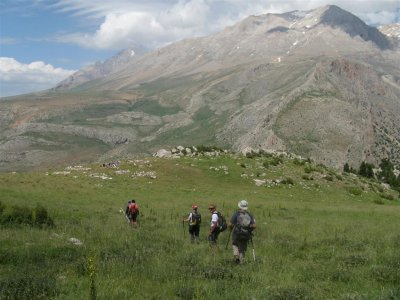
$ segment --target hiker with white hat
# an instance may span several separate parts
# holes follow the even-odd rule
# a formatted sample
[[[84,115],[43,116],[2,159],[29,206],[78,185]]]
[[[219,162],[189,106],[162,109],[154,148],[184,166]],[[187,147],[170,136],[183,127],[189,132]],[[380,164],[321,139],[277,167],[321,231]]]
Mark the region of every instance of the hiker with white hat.
[[[245,199],[238,202],[238,210],[232,215],[229,226],[228,226],[232,233],[232,244],[234,259],[235,263],[240,264],[244,262],[245,254],[247,250],[247,246],[250,240],[252,240],[252,232],[256,227],[256,223],[254,218],[248,211],[248,203]]]

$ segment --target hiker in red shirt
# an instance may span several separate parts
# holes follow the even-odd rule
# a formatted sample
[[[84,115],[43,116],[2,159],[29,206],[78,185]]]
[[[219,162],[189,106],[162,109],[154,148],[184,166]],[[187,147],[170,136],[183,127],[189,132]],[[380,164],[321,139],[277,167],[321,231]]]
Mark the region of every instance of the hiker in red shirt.
[[[129,217],[131,226],[135,227],[139,226],[137,224],[137,218],[139,214],[139,207],[135,200],[131,200],[131,204],[129,206]]]

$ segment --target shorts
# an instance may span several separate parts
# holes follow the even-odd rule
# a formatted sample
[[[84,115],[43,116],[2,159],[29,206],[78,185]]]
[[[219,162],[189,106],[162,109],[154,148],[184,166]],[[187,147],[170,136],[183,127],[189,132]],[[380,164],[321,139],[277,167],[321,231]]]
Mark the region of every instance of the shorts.
[[[192,225],[190,226],[189,227],[189,233],[194,236],[199,237],[200,226],[198,225]]]
[[[137,220],[138,214],[139,213],[135,213],[130,215],[130,220],[134,222]]]

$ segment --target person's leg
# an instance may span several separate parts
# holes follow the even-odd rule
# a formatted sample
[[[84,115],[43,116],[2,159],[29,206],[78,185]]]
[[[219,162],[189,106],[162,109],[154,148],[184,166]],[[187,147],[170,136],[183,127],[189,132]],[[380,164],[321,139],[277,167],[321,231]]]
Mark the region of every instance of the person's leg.
[[[235,264],[236,263],[240,263],[240,254],[238,246],[234,244],[232,244],[233,254]]]
[[[211,247],[216,246],[217,240],[217,236],[215,232],[214,232],[208,236],[208,240]]]
[[[137,214],[132,214],[132,225],[133,227],[137,227]]]
[[[247,250],[248,240],[241,240],[238,244],[239,253],[239,257],[240,263],[242,263],[244,262],[245,254]]]
[[[194,226],[189,226],[189,230],[191,242],[194,243],[195,237],[195,230]]]
[[[195,226],[194,231],[194,238],[197,244],[198,242],[199,244],[199,238],[200,226]]]

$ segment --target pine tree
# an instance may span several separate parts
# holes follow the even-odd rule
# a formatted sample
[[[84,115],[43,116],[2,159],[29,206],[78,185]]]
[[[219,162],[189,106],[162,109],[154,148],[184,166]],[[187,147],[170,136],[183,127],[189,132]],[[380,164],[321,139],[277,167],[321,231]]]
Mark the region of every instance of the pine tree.
[[[381,169],[380,173],[378,175],[378,179],[382,180],[382,181],[390,184],[390,181],[393,181],[393,176],[395,179],[395,176],[393,172],[394,168],[392,163],[391,163],[389,159],[383,158],[379,166]]]
[[[374,178],[374,174],[373,169],[374,168],[373,164],[368,163],[363,161],[360,166],[358,174],[361,176],[369,178]]]

